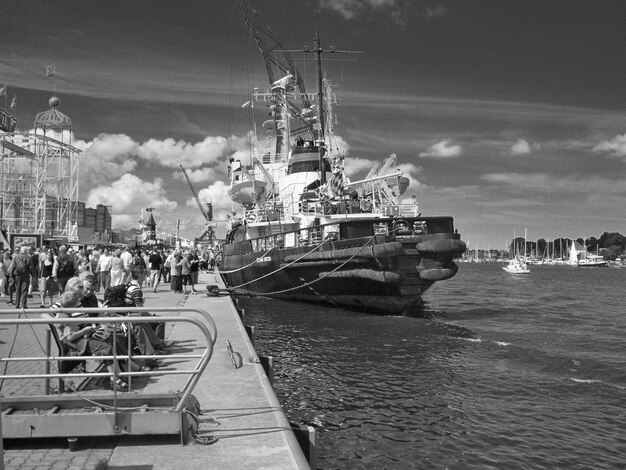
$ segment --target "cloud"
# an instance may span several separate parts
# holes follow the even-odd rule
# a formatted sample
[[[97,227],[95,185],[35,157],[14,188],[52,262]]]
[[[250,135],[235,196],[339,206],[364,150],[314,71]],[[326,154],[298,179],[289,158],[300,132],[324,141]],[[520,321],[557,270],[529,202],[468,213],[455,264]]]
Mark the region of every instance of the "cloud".
[[[457,157],[461,155],[462,151],[462,147],[458,145],[450,145],[450,140],[444,140],[440,142],[433,145],[425,152],[422,152],[418,155],[421,157],[440,158],[444,158]]]
[[[123,134],[101,134],[90,142],[79,141],[74,144],[84,150],[80,157],[80,174],[81,188],[90,188],[107,183],[135,170],[137,166],[136,156],[138,144],[129,137]]]
[[[407,14],[408,10],[417,6],[421,8],[423,16],[428,19],[438,18],[444,16],[447,11],[442,5],[431,5],[424,1],[418,2],[414,0],[320,0],[320,7],[337,13],[347,20],[351,20],[358,16],[371,15],[379,15],[381,11],[388,10],[392,20],[396,23],[403,26],[406,24]]]
[[[228,142],[226,138],[222,137],[214,137],[208,136],[202,141],[194,144],[186,142],[182,140],[177,141],[171,138],[167,138],[163,140],[151,139],[139,146],[138,151],[139,157],[152,163],[158,163],[159,165],[176,168],[180,165],[187,167],[197,167],[205,165],[215,164],[226,154],[228,146]]]
[[[224,175],[219,175],[215,168],[201,168],[199,169],[191,170],[185,169],[192,183],[205,183],[214,180]],[[173,173],[173,178],[177,180],[186,181],[182,171],[177,171]]]
[[[81,193],[95,186],[106,185],[124,175],[136,171],[140,162],[146,162],[155,167],[177,168],[182,164],[188,172],[192,182],[196,183],[216,179],[221,172],[225,173],[225,164],[221,161],[226,159],[227,141],[226,137],[207,137],[201,142],[193,143],[167,138],[162,140],[151,139],[141,144],[124,134],[101,134],[90,142],[78,140],[72,144],[83,151],[80,157],[80,171]],[[184,180],[182,172],[178,171],[173,174],[175,179]],[[234,145],[241,145],[245,139],[237,139]]]
[[[156,210],[162,212],[170,212],[177,208],[177,202],[169,200],[166,195],[162,178],[155,178],[153,182],[144,181],[134,175],[126,174],[116,181],[108,185],[97,186],[90,191],[86,201],[87,207],[94,207],[98,204],[112,206],[112,226],[117,227],[135,227],[141,213],[142,208],[152,207]]]
[[[592,151],[600,153],[601,152],[606,152],[610,155],[614,157],[621,158],[626,158],[626,134],[624,134],[615,136],[612,140],[606,140],[600,143],[593,147]]]
[[[526,155],[532,153],[540,148],[539,144],[533,143],[532,144],[527,141],[523,139],[518,139],[512,146],[510,150],[510,155]]]
[[[379,162],[375,162],[371,160],[367,159],[359,158],[346,158],[344,161],[344,169],[347,176],[353,176],[360,172],[368,172],[376,163],[380,166]]]
[[[603,194],[626,194],[626,181],[616,180],[598,176],[556,176],[546,173],[523,174],[512,172],[510,173],[494,173],[482,175],[481,179],[501,186],[505,186],[512,192],[523,192],[531,196],[541,193],[546,194],[555,194],[564,197],[569,197],[573,194],[581,194],[585,196]]]

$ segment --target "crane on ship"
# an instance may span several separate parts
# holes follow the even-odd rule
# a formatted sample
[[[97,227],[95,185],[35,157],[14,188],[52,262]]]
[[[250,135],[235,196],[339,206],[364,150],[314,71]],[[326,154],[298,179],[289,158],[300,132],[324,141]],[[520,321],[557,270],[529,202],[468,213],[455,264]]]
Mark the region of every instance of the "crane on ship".
[[[299,91],[298,95],[302,104],[298,105],[289,100],[290,108],[294,116],[301,116],[311,110],[311,103],[309,95],[306,91],[304,79],[296,67],[288,51],[283,49],[280,38],[274,34],[263,20],[246,0],[235,0],[252,37],[255,41],[264,59],[268,77],[271,86],[290,76],[296,84]],[[303,129],[295,129],[294,134],[307,128],[313,133],[313,123],[305,121],[303,116]]]
[[[185,169],[182,165],[179,165],[185,177],[188,184],[201,212],[207,223],[207,228],[200,237],[195,240],[201,243],[213,243],[214,234],[213,230],[214,226],[213,219],[212,202],[206,203],[206,209],[200,200],[198,193],[192,183]]]
[[[309,132],[319,149],[319,168],[324,168],[324,159],[328,154],[327,146],[332,146],[332,129],[334,116],[331,111],[331,103],[334,98],[330,93],[330,84],[323,78],[322,67],[322,54],[360,53],[357,51],[339,51],[333,46],[326,50],[322,48],[319,30],[317,26],[313,49],[307,46],[300,50],[284,50],[280,40],[270,29],[260,16],[249,4],[247,0],[234,0],[240,11],[252,37],[264,59],[272,93],[270,109],[273,120],[272,128],[275,132],[275,154],[279,155],[289,152],[290,138]],[[314,53],[317,72],[317,93],[307,93],[303,76],[296,68],[290,53]],[[320,180],[323,185],[326,181],[325,171],[320,171]],[[290,120],[295,120],[296,126],[290,128]],[[296,105],[294,99],[300,100]],[[330,141],[326,138],[330,133]],[[255,92],[255,97],[260,96]]]

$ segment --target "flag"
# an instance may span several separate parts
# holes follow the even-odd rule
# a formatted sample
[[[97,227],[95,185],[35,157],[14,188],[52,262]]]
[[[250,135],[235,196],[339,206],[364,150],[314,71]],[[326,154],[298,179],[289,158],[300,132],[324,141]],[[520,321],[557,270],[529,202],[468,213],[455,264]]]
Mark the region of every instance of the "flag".
[[[46,67],[46,76],[50,76],[54,77],[55,75],[55,64],[53,64]]]
[[[0,87],[0,96],[6,96],[7,87],[6,83],[4,86]]]
[[[13,110],[16,106],[16,96],[15,94],[12,100],[10,105],[10,109]]]
[[[343,171],[339,170],[339,171],[335,172],[329,182],[329,184],[334,195],[342,195],[343,193],[344,178]]]

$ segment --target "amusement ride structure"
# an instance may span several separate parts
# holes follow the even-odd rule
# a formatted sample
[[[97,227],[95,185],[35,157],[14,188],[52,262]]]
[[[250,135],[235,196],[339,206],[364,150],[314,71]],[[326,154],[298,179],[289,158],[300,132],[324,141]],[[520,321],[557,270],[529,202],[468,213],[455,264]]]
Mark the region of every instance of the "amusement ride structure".
[[[70,118],[59,110],[60,100],[55,96],[49,99],[50,109],[37,115],[34,124],[34,132],[0,132],[0,224],[3,229],[14,234],[38,234],[52,238],[57,237],[71,240],[77,237],[79,171],[79,156],[81,151],[72,145],[72,126]]]

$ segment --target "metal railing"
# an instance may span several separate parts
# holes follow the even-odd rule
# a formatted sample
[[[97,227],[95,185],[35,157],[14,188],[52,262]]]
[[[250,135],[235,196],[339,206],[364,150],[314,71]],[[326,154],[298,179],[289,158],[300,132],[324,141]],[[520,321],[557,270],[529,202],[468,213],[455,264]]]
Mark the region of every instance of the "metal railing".
[[[120,377],[128,377],[130,386],[133,377],[176,375],[189,375],[181,392],[181,398],[175,411],[180,411],[188,399],[210,360],[217,337],[217,328],[211,316],[205,310],[198,308],[170,307],[166,308],[144,307],[122,307],[118,308],[62,308],[56,309],[0,310],[0,328],[12,325],[19,326],[46,325],[53,329],[57,325],[96,323],[112,326],[114,332],[122,324],[133,325],[159,322],[168,323],[188,323],[197,327],[204,336],[206,343],[206,348],[202,354],[136,355],[129,346],[129,355],[121,355],[116,353],[117,334],[112,334],[112,356],[87,355],[79,356],[51,355],[46,350],[42,356],[17,357],[13,356],[0,358],[0,363],[21,363],[37,361],[44,361],[48,364],[54,361],[114,361],[114,362],[137,359],[157,359],[161,360],[180,359],[198,359],[197,363],[189,369],[173,370],[161,370],[157,369],[134,372],[130,371],[118,372],[119,367],[115,367],[113,372],[48,373],[49,369],[42,373],[7,374],[3,372],[0,376],[0,381],[9,380],[23,380],[80,377],[109,377],[116,381]],[[60,313],[69,315],[74,312],[103,314],[116,313],[152,313],[157,312],[166,313],[195,313],[200,315],[203,320],[178,316],[108,316],[69,318],[41,318],[42,314]],[[37,318],[5,318],[9,316],[24,315],[37,315]],[[115,386],[113,392],[117,397],[117,391]]]

